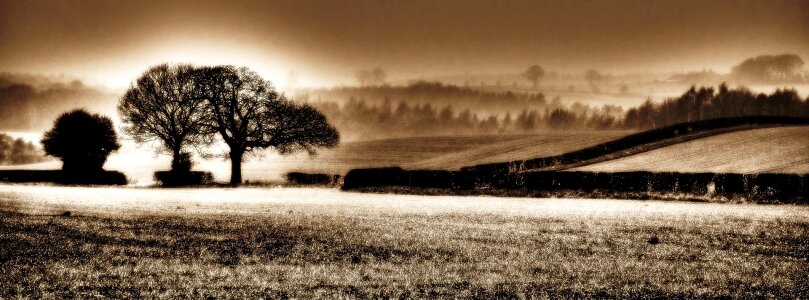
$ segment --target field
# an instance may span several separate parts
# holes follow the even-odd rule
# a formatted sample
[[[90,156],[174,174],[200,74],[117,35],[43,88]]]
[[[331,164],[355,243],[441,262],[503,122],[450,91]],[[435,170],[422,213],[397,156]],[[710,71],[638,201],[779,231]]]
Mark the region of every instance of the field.
[[[434,137],[418,137],[346,142],[333,149],[326,149],[311,157],[306,153],[284,156],[272,153],[251,157],[243,164],[243,175],[247,181],[282,181],[286,172],[299,171],[314,173],[343,174],[354,168],[401,166],[416,168],[456,169],[462,166],[482,162],[497,162],[557,154],[606,141],[628,134],[624,131],[587,131],[585,132],[554,132],[539,134],[525,135]],[[134,185],[150,185],[153,181],[153,172],[168,169],[171,158],[165,155],[155,156],[148,146],[137,146],[130,141],[123,141],[123,148],[109,157],[105,169],[121,171],[126,174]],[[198,159],[195,169],[211,171],[217,181],[227,181],[230,175],[229,161],[220,158]],[[50,162],[23,166],[2,166],[0,169],[61,169],[61,163],[55,160]],[[23,136],[35,142],[39,139],[35,136],[17,133],[16,136]]]
[[[14,185],[1,185],[0,190],[0,266],[0,298],[12,298],[20,292],[36,298],[69,297],[173,297],[272,298],[403,297],[519,298],[528,297],[712,298],[720,296],[793,298],[807,296],[809,268],[809,207],[648,201],[421,196],[346,193],[331,189],[290,188],[188,189],[90,188]]]
[[[604,172],[627,171],[684,172],[743,173],[809,173],[809,126],[796,126],[756,129],[722,134],[677,144],[634,155],[572,169],[578,171],[595,171]]]
[[[430,158],[402,164],[402,167],[410,169],[438,169],[455,170],[465,166],[490,163],[505,162],[517,160],[557,155],[606,142],[628,135],[632,131],[586,131],[582,132],[549,132],[537,135],[474,147],[453,153],[446,153]]]

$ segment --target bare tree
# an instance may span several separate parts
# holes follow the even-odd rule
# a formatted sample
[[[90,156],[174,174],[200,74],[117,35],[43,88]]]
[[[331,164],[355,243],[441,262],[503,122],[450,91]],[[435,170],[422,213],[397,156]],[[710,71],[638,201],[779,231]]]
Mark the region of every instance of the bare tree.
[[[118,105],[118,111],[125,125],[124,131],[137,142],[141,143],[155,141],[160,142],[161,147],[157,148],[158,152],[169,152],[172,156],[172,171],[189,171],[184,169],[190,169],[190,156],[187,152],[192,149],[211,144],[213,133],[208,125],[205,117],[206,101],[196,85],[194,68],[189,65],[174,65],[162,64],[153,67],[144,72],[126,92]]]
[[[540,66],[536,65],[531,65],[522,75],[522,76],[533,83],[533,87],[535,90],[538,86],[540,79],[545,76],[545,72]]]
[[[246,68],[236,68],[231,65],[200,68],[200,83],[208,102],[210,123],[230,148],[231,172],[231,184],[238,184],[242,183],[241,164],[245,154],[261,149],[274,148],[282,154],[303,150],[313,153],[317,147],[334,147],[339,141],[339,135],[322,114],[308,105],[298,105],[277,92],[274,86],[254,72]]]
[[[376,67],[370,71],[370,75],[371,81],[374,85],[381,85],[385,83],[387,76],[386,72],[382,69],[380,67]]]

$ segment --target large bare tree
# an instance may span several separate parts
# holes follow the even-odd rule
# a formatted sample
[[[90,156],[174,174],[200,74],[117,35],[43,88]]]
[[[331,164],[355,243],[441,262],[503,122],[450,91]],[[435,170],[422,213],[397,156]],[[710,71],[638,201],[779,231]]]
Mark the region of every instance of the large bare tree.
[[[206,117],[207,104],[206,100],[197,84],[195,68],[186,64],[174,65],[162,64],[150,68],[142,74],[123,96],[118,106],[118,110],[124,124],[124,131],[136,141],[140,143],[158,141],[161,146],[157,148],[158,152],[168,152],[173,156],[172,165],[172,171],[188,171],[190,167],[190,158],[189,151],[208,145],[212,142],[213,133]]]
[[[322,114],[308,105],[297,104],[280,94],[273,85],[248,68],[236,68],[232,66],[199,67],[200,87],[204,92],[209,108],[209,122],[230,148],[229,157],[231,161],[231,184],[238,184],[242,183],[241,164],[245,154],[262,149],[273,148],[284,154],[302,150],[313,153],[317,147],[334,147],[339,141],[339,135],[335,128],[329,124]]]

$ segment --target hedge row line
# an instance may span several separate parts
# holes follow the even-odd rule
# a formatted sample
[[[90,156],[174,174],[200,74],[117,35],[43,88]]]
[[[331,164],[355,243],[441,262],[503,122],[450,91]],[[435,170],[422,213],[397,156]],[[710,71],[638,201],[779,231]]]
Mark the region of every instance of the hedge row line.
[[[341,177],[340,175],[332,175],[320,173],[289,172],[286,174],[287,182],[291,184],[304,185],[328,185],[339,184]]]
[[[160,186],[169,187],[191,186],[198,185],[208,185],[213,183],[213,176],[211,172],[203,171],[158,171],[154,173],[154,179]]]
[[[466,167],[461,170],[488,174],[498,180],[503,180],[508,174],[527,170],[546,168],[553,166],[570,164],[597,158],[602,156],[636,147],[641,145],[653,143],[677,137],[684,134],[708,131],[741,126],[782,125],[809,125],[809,118],[770,116],[749,116],[745,117],[721,118],[676,124],[634,134],[612,141],[575,151],[559,155],[525,160],[517,160],[508,162],[484,164]]]
[[[685,193],[699,195],[712,194],[732,197],[737,196],[773,199],[783,202],[796,203],[809,203],[809,174],[746,174],[724,173],[692,173],[618,172],[611,173],[597,172],[542,171],[513,173],[494,181],[485,174],[471,172],[467,170],[457,171],[429,170],[405,170],[394,167],[390,168],[356,169],[352,170],[346,175],[342,188],[346,190],[392,186],[399,186],[417,188],[436,188],[462,190],[487,189],[525,189],[543,191],[572,190],[587,192],[599,191],[614,192],[636,192]]]
[[[525,188],[533,190],[575,190],[587,192],[598,191],[633,192],[678,192],[699,195],[712,194],[730,197],[738,196],[775,199],[784,202],[804,202],[809,203],[809,174],[784,174],[776,173],[754,174],[721,173],[631,172],[616,172],[610,173],[590,172],[541,171],[515,174],[508,183],[507,188]]]
[[[23,183],[47,183],[70,184],[107,185],[127,185],[127,178],[123,173],[116,171],[103,171],[94,173],[86,174],[67,173],[61,170],[0,170],[0,181],[4,182]]]

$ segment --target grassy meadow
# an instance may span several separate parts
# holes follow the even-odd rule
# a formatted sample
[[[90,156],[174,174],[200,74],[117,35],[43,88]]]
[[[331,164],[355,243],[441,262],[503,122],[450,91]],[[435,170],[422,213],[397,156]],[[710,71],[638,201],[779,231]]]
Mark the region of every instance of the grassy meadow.
[[[300,298],[366,298],[371,297],[416,298],[450,297],[471,298],[548,298],[609,297],[626,298],[801,297],[809,294],[809,207],[785,205],[755,205],[651,201],[424,196],[348,193],[330,189],[309,188],[171,189],[121,188],[85,188],[46,186],[1,185],[0,194],[0,299],[26,295],[36,298],[95,297],[131,298],[135,297]]]

